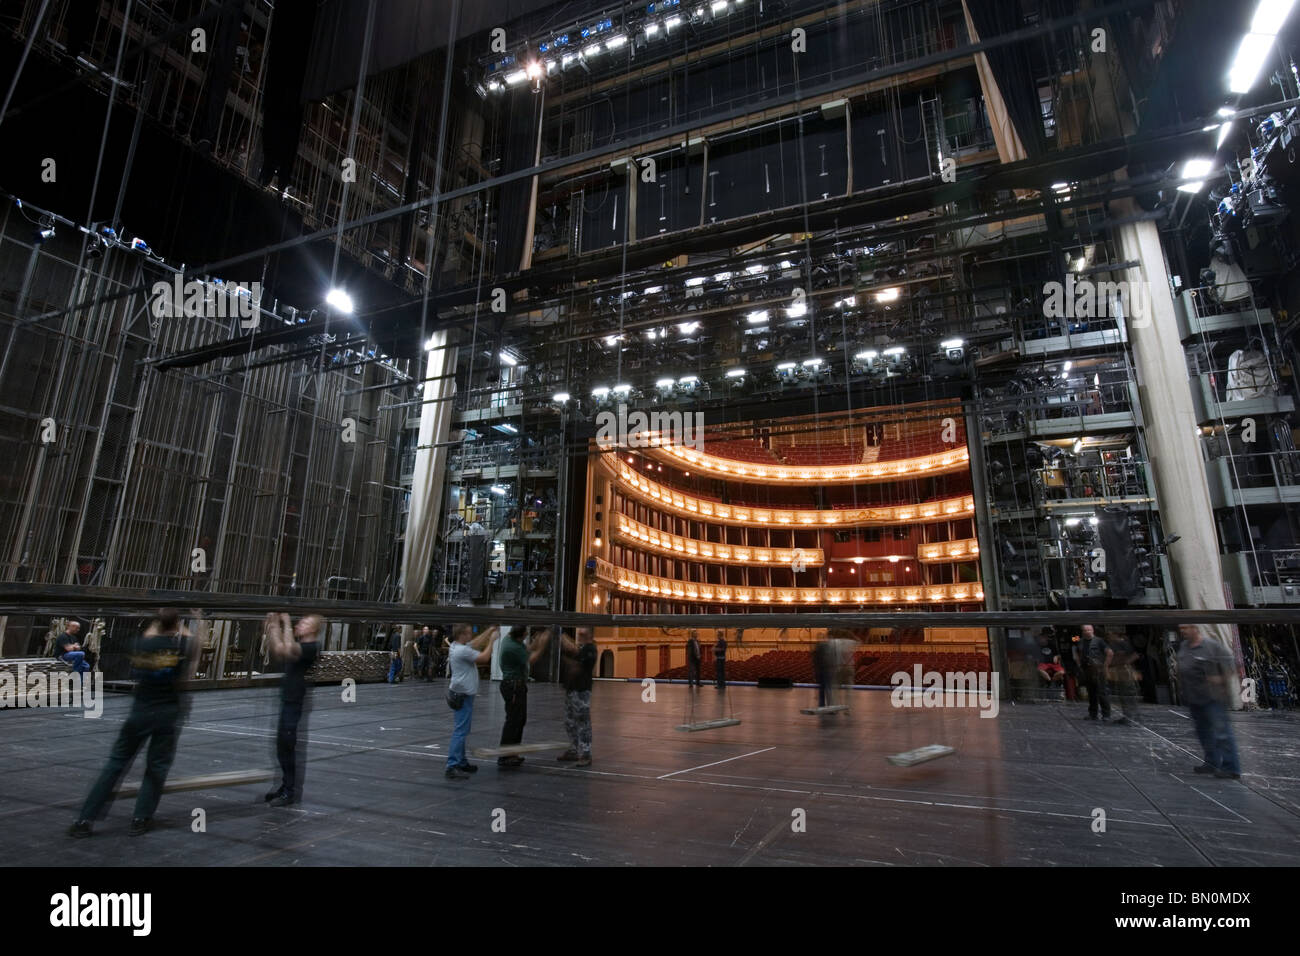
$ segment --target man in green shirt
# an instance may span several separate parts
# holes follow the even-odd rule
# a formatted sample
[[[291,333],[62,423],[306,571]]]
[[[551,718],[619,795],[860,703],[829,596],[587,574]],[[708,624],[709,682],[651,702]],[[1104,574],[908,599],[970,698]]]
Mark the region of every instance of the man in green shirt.
[[[533,627],[531,633],[522,624],[512,627],[502,642],[499,660],[502,674],[500,689],[506,708],[506,715],[500,742],[502,746],[521,744],[527,713],[527,682],[530,669],[545,651],[550,639],[550,630],[542,626]],[[525,759],[519,755],[498,757],[498,767],[518,767]]]

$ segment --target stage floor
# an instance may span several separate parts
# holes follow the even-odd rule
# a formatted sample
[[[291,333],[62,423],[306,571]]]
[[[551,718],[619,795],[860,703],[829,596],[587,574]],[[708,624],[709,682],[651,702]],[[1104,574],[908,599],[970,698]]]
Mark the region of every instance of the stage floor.
[[[1296,865],[1300,854],[1300,716],[1268,712],[1232,716],[1245,774],[1240,782],[1191,774],[1200,752],[1186,710],[1145,704],[1140,727],[1085,722],[1085,704],[1003,705],[996,719],[981,718],[977,709],[893,708],[889,692],[853,691],[850,715],[804,716],[798,711],[815,703],[813,691],[732,687],[727,694],[741,725],[690,734],[673,730],[688,716],[686,687],[659,684],[656,702],[643,702],[640,684],[598,681],[593,696],[594,764],[586,770],[555,762],[554,753],[532,754],[518,770],[500,770],[490,760],[466,783],[442,776],[452,717],[443,700],[445,682],[358,685],[356,703],[343,703],[338,687],[314,688],[304,802],[273,810],[263,803],[264,784],[165,795],[150,834],[128,838],[131,800],[119,800],[87,841],[65,836],[131,702],[110,694],[101,720],[66,711],[20,710],[0,713],[0,864],[55,866],[224,865],[845,865],[1098,866]],[[272,768],[277,691],[263,689],[196,692],[171,776]],[[532,685],[525,741],[564,739],[562,694],[554,685]],[[496,685],[485,682],[475,709],[471,748],[497,744],[504,710]],[[956,754],[910,768],[892,767],[886,756],[935,743],[956,747]],[[709,686],[698,692],[697,720],[720,716],[720,694]],[[191,830],[195,807],[206,815],[206,833]],[[1094,832],[1098,807],[1105,813],[1105,832]],[[142,754],[125,782],[140,779]]]

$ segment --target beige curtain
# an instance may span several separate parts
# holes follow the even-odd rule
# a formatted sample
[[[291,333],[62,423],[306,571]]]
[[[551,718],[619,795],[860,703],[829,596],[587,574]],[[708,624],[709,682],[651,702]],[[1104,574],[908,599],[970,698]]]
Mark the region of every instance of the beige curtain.
[[[425,587],[438,539],[448,455],[445,445],[449,438],[453,411],[451,398],[454,394],[455,349],[447,347],[447,332],[435,332],[431,339],[423,394],[425,403],[422,407],[417,454],[404,544],[401,577],[401,600],[406,603],[426,603],[429,599]]]

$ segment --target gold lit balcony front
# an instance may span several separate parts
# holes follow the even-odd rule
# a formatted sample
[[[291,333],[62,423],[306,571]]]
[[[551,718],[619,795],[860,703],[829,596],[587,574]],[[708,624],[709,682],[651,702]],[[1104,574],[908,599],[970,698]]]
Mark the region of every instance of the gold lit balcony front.
[[[809,567],[821,566],[825,561],[822,548],[785,548],[759,547],[703,541],[656,530],[629,518],[619,515],[614,528],[614,538],[675,558],[712,563],[784,567],[800,564]]]
[[[903,479],[929,477],[967,470],[969,466],[969,451],[964,447],[955,447],[948,451],[916,457],[882,462],[826,465],[797,465],[744,462],[712,455],[681,445],[662,445],[654,444],[644,450],[644,454],[714,477],[744,482],[771,483],[787,485],[864,484],[897,481]]]
[[[916,524],[974,515],[974,499],[970,494],[944,499],[932,500],[917,504],[827,510],[799,509],[788,510],[726,504],[689,495],[645,478],[616,455],[607,453],[598,457],[602,466],[614,475],[620,489],[646,503],[683,516],[723,524],[748,527],[823,528]]]
[[[975,558],[979,553],[978,541],[974,538],[925,544],[918,545],[916,557],[921,563],[936,563]]]
[[[595,576],[619,592],[652,600],[681,601],[715,604],[786,606],[845,605],[893,605],[979,602],[983,600],[982,584],[978,582],[882,587],[839,588],[771,587],[713,584],[670,579],[627,570],[602,559],[596,559]]]

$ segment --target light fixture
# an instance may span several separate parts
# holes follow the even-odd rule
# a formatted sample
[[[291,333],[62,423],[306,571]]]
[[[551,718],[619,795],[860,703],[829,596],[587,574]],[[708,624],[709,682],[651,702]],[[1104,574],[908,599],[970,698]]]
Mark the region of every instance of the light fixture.
[[[823,363],[823,359],[815,357],[803,361],[802,365],[806,368],[815,368],[819,366]]]
[[[1090,525],[1095,527],[1099,524],[1099,520],[1095,515],[1088,518],[1088,520]]]
[[[1074,264],[1074,271],[1077,273],[1082,272],[1086,266],[1086,259],[1083,257],[1079,257]]]
[[[699,380],[698,376],[692,375],[684,376],[678,380],[678,384],[690,387],[696,384]]]
[[[523,82],[529,77],[525,70],[518,70],[506,75],[505,82],[509,85],[513,86]]]
[[[900,346],[895,346],[884,350],[883,355],[887,357],[899,356],[905,353],[905,348]]]
[[[1295,0],[1260,0],[1250,27],[1250,33],[1276,36],[1279,32],[1294,4]]]
[[[1208,174],[1213,168],[1213,159],[1196,158],[1185,162],[1182,169],[1181,178],[1193,179],[1197,181],[1180,184],[1178,191],[1191,192],[1197,192],[1204,186],[1204,182],[1201,178]]]
[[[657,388],[662,389],[671,389],[676,383],[673,378],[661,378],[655,382]]]
[[[697,287],[704,284],[707,278],[700,276],[702,277],[695,277],[687,279],[684,284],[687,288]]]
[[[787,316],[794,318],[802,317],[807,311],[807,307],[806,303],[801,302],[786,309]]]
[[[685,335],[693,332],[699,328],[700,324],[698,321],[678,323],[678,328],[680,333]]]
[[[571,395],[567,392],[557,392],[552,397],[552,401],[557,404],[564,404],[571,400]]]
[[[519,363],[517,359],[506,352],[502,351],[499,355],[500,360],[511,367],[516,367]]]
[[[620,395],[626,395],[631,391],[632,387],[630,384],[624,383],[614,385],[613,390],[614,392]]]
[[[715,14],[725,11],[728,5],[728,0],[713,0],[710,9]]]
[[[1235,115],[1235,111],[1233,108],[1224,106],[1218,109],[1217,114],[1216,115],[1222,118],[1230,117]]]
[[[542,63],[535,61],[528,63],[525,71],[527,76],[535,80],[541,77],[543,70]]]
[[[960,338],[951,339],[940,342],[940,348],[947,350],[956,349],[961,349],[964,345],[964,340]]]
[[[1062,372],[1067,373],[1072,369],[1072,361],[1066,361],[1062,367]]]
[[[901,290],[895,286],[875,292],[874,297],[877,302],[891,302],[897,300],[901,294]]]
[[[665,29],[669,31],[681,24],[681,17],[676,15],[675,15],[668,18],[665,22]]]
[[[657,34],[659,27],[658,23],[651,22],[646,25],[645,29],[645,33],[649,38]]]
[[[574,63],[577,58],[577,54],[564,54],[561,59],[561,68],[566,69]]]
[[[599,43],[593,43],[582,49],[580,54],[585,58],[591,58],[600,53],[604,47]]]
[[[1242,38],[1229,73],[1229,91],[1238,94],[1249,93],[1265,63],[1273,43],[1274,37],[1268,34],[1251,32]]]
[[[492,485],[490,488],[490,492],[499,496],[503,496],[507,493],[505,488],[501,486],[497,485]]]
[[[611,51],[619,48],[625,44],[627,40],[626,36],[621,34],[615,34],[605,41],[605,48]]]
[[[1077,517],[1069,517],[1071,518],[1066,518],[1064,524],[1068,527],[1074,527],[1080,524],[1081,519]]]
[[[1075,455],[1079,454],[1083,448],[1083,443],[1081,438],[1076,438],[1072,445],[1072,450]]]
[[[767,310],[757,310],[747,314],[746,319],[749,324],[756,325],[767,321],[769,314]]]
[[[861,361],[872,361],[878,357],[878,352],[874,350],[865,350],[867,351],[860,352],[855,355],[855,359]]]
[[[598,399],[604,398],[608,396],[611,390],[608,387],[600,386],[592,389],[592,396]]]
[[[785,371],[793,369],[797,366],[795,362],[782,362],[776,366],[776,371]]]
[[[326,297],[326,303],[338,311],[347,314],[352,314],[354,307],[353,301],[346,291],[340,288],[335,288],[330,290]]]
[[[743,377],[746,373],[743,368],[734,368],[728,370],[725,374],[727,378],[736,378]]]
[[[896,564],[900,562],[900,557],[896,555],[891,555],[888,559],[889,563]]]
[[[650,295],[660,293],[662,290],[662,286],[650,286],[641,291],[643,295]]]
[[[609,335],[604,338],[604,344],[609,347],[616,345],[623,338],[621,334],[619,335]]]

